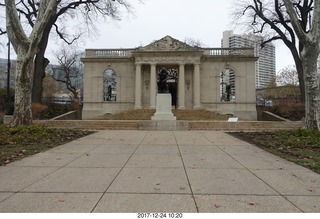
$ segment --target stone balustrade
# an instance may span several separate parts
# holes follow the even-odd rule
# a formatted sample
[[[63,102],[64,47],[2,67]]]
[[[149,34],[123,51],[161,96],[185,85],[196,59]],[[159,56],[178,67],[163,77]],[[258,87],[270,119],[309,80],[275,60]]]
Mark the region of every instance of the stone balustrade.
[[[254,57],[254,48],[205,48],[204,51],[204,55],[211,56],[241,56],[250,57]]]
[[[131,51],[133,51],[133,49],[86,49],[86,57],[130,57],[131,55]]]
[[[250,57],[254,57],[254,49],[252,48],[201,48],[203,49],[200,49],[204,51],[204,55],[209,56],[233,56]],[[131,52],[137,50],[135,49],[86,49],[86,57],[130,57],[132,56]]]

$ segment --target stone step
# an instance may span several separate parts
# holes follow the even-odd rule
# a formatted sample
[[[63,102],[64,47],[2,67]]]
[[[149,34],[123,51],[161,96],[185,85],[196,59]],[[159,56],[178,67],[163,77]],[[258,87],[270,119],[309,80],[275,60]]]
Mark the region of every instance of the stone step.
[[[56,128],[88,129],[95,130],[178,130],[201,130],[224,131],[262,131],[285,130],[303,128],[303,122],[267,121],[240,121],[236,122],[218,121],[171,121],[167,122],[151,121],[142,121],[134,120],[129,121],[121,120],[104,120],[106,121],[98,120],[41,120],[33,122],[36,124],[41,124],[49,127]]]
[[[282,130],[286,130],[302,128],[304,126],[302,122],[297,122],[275,121],[240,121],[236,122],[216,121],[189,121],[189,130],[203,130],[226,131],[265,131]]]
[[[103,130],[138,130],[139,128],[139,121],[110,121],[88,120],[49,120],[45,121],[41,120],[39,120],[34,122],[34,123],[43,125],[54,128],[61,128],[80,129],[84,129]]]

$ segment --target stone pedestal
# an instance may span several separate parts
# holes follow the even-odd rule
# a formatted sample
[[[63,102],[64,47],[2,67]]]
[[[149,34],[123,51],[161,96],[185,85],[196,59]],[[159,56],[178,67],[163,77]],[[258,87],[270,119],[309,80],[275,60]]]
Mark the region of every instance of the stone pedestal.
[[[173,114],[172,111],[172,107],[171,102],[172,104],[172,98],[170,93],[159,93],[161,94],[157,94],[156,111],[156,113],[151,118],[151,120],[176,120],[176,118]]]

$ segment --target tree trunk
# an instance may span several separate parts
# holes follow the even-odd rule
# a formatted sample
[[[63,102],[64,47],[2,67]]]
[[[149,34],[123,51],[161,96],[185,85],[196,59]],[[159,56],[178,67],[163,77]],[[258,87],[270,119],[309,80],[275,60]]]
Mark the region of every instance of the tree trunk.
[[[319,51],[319,45],[310,44],[305,46],[304,50],[302,53],[302,60],[304,72],[305,88],[306,93],[305,98],[305,115],[306,121],[305,121],[307,129],[319,129],[320,121],[319,122],[320,112],[320,97],[319,82],[317,79],[317,62]]]
[[[297,72],[299,81],[300,95],[300,99],[302,103],[305,103],[305,86],[304,73],[303,66],[300,60],[299,62],[295,62]]]
[[[45,72],[46,68],[49,63],[49,61],[48,59],[44,57],[44,53],[45,49],[41,49],[41,50],[36,56],[34,65],[34,75],[32,93],[32,102],[35,103],[41,103],[42,101],[43,85],[42,85],[44,77],[45,77]]]
[[[32,94],[31,94],[33,78],[33,56],[27,56],[27,52],[20,50],[17,54],[17,60],[15,80],[16,85],[15,88],[15,93],[14,110],[13,119],[10,125],[15,127],[21,125],[32,125],[32,110],[31,108],[32,104],[31,100]]]
[[[299,53],[297,50],[296,46],[290,42],[289,44],[287,41],[286,45],[289,49],[290,50],[294,60],[298,76],[299,81],[299,85],[301,97],[301,102],[304,103],[305,103],[305,88],[304,73],[302,61],[300,56],[301,52]]]
[[[37,54],[36,55],[34,66],[34,75],[32,93],[32,102],[35,103],[41,103],[42,101],[43,85],[43,80],[45,76],[45,72],[46,68],[50,61],[46,58],[44,56],[48,43],[48,41],[50,33],[52,26],[55,22],[57,16],[53,16],[48,22],[44,31],[43,35],[39,44],[39,50]]]
[[[56,14],[58,1],[54,0],[42,0],[40,1],[37,19],[29,36],[27,36],[20,22],[15,3],[15,1],[9,0],[5,0],[6,14],[6,25],[8,33],[8,36],[17,54],[17,61],[15,81],[15,108],[12,123],[11,121],[11,126],[28,125],[32,124],[32,97],[33,75],[34,74],[33,70],[34,58],[39,49],[38,47],[41,41],[46,25],[50,18]]]

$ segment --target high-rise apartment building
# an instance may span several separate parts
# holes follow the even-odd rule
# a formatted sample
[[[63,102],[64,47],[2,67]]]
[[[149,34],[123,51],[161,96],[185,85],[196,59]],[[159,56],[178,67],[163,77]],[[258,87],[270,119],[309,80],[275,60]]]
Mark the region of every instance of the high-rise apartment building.
[[[267,86],[272,80],[276,73],[275,49],[275,46],[271,43],[266,44],[262,49],[261,47],[261,43],[263,39],[261,36],[253,35],[239,35],[233,34],[233,31],[223,31],[222,48],[231,48],[250,47],[254,47],[255,56],[260,57],[256,63],[256,88],[263,88]]]

